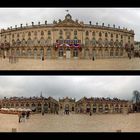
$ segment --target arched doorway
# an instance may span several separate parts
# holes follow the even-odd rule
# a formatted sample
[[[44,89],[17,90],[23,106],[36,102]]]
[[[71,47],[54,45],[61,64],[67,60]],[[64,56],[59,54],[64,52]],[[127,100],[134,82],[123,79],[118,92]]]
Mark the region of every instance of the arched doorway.
[[[34,54],[34,59],[37,59],[37,49],[36,48],[33,50]]]
[[[58,52],[58,54],[59,58],[63,58],[63,54],[64,52],[62,48],[60,48]]]
[[[120,50],[116,49],[115,54],[116,57],[120,56],[119,55],[119,51]]]
[[[16,51],[16,56],[19,57],[20,55],[20,50],[18,48]]]
[[[22,49],[22,56],[25,56],[26,55],[25,50],[26,49]]]
[[[123,49],[120,49],[120,56],[123,56]]]
[[[47,59],[50,59],[51,57],[51,48],[48,48],[47,51]]]
[[[66,51],[66,59],[70,59],[71,55],[70,48],[67,48]]]
[[[88,59],[89,59],[89,49],[85,49],[85,58]]]
[[[15,54],[15,50],[13,48],[11,51],[11,55],[14,55]]]
[[[97,107],[95,103],[93,106],[93,113],[96,113]]]
[[[110,57],[113,57],[114,56],[114,52],[112,48],[110,51]]]
[[[74,48],[73,53],[73,57],[77,59],[78,57],[78,48]]]
[[[65,107],[65,114],[69,114],[69,104],[66,104]]]
[[[103,111],[103,105],[101,103],[99,106],[99,112],[102,113]]]
[[[109,53],[108,49],[105,49],[104,56],[106,58],[108,58],[109,54]]]
[[[40,57],[41,61],[44,56],[44,49],[42,47],[40,50]]]
[[[31,57],[31,49],[28,49],[27,52],[28,57]]]
[[[89,113],[90,111],[90,106],[91,105],[87,104],[86,109],[86,113]]]
[[[48,111],[48,104],[46,102],[44,105],[44,112],[47,113]]]
[[[102,49],[100,49],[99,48],[98,53],[99,58],[102,58],[103,54],[102,56]]]

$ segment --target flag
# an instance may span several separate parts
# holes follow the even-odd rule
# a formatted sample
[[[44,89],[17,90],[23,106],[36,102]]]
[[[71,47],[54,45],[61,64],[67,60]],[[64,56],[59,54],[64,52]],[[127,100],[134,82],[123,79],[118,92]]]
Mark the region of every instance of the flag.
[[[65,47],[70,47],[70,45],[68,44],[64,44],[67,46]]]

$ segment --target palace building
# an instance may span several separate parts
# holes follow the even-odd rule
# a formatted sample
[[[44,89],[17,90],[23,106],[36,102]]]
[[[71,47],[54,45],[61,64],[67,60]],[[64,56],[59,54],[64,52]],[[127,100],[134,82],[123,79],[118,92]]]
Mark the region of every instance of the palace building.
[[[30,109],[34,111],[32,112],[41,112],[43,111],[47,113],[54,113],[58,112],[59,107],[58,102],[59,101],[57,101],[51,97],[46,98],[42,97],[32,97],[28,98],[22,97],[12,97],[10,98],[5,98],[1,100],[1,104],[0,107],[3,108],[30,108]]]
[[[99,25],[97,22],[94,26],[91,21],[87,25],[82,21],[74,20],[70,14],[67,14],[63,20],[59,19],[59,21],[55,21],[51,24],[47,23],[47,21],[42,25],[39,21],[36,26],[33,21],[31,25],[26,24],[26,26],[20,25],[20,27],[15,26],[15,28],[1,29],[0,36],[0,56],[13,56],[25,58],[32,58],[36,59],[38,58],[43,59],[41,58],[48,59],[80,59],[101,58],[109,58],[122,57],[126,57],[128,51],[134,51],[134,31],[126,28],[121,28],[114,25],[111,27],[109,23],[108,26],[103,25],[105,24]]]
[[[59,101],[56,100],[51,97],[47,98],[43,97],[32,97],[28,98],[20,97],[16,97],[6,98],[5,96],[5,98],[1,100],[0,105],[1,108],[29,108],[35,112],[57,113],[58,112],[65,112],[66,110],[72,113],[80,113],[85,114],[90,112],[99,114],[102,113],[117,113],[132,112],[133,110],[133,103],[127,100],[121,100],[116,98],[112,99],[108,98],[88,98],[84,97],[81,99],[77,101],[74,99],[66,97],[66,98],[59,99]]]

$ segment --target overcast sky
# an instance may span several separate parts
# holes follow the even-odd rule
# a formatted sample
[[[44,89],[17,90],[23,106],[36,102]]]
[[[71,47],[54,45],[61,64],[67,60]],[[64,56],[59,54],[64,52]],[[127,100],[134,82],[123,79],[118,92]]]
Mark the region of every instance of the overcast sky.
[[[15,27],[15,25],[16,25],[20,26],[21,22],[23,25],[26,25],[26,23],[31,24],[32,21],[34,21],[36,25],[37,24],[39,20],[42,23],[44,23],[46,19],[50,24],[51,22],[52,24],[53,20],[64,19],[64,18],[67,13],[68,12],[64,11],[68,9],[74,20],[77,19],[80,21],[84,21],[85,23],[89,23],[90,20],[94,25],[97,21],[100,24],[105,23],[105,25],[111,24],[109,25],[113,26],[114,23],[117,26],[115,27],[121,26],[121,28],[125,27],[129,29],[133,29],[135,32],[135,39],[136,41],[140,41],[140,27],[139,29],[140,23],[139,25],[140,19],[140,8],[0,8],[0,28],[6,28],[11,26]]]
[[[35,96],[40,96],[41,92],[44,97],[48,97],[50,96],[56,99],[67,97],[75,98],[78,100],[83,97],[108,97],[112,98],[116,97],[122,99],[132,99],[132,94],[134,90],[139,90],[140,92],[140,76],[0,76],[0,96],[1,98],[6,97],[16,96],[20,97],[22,96],[26,97]]]

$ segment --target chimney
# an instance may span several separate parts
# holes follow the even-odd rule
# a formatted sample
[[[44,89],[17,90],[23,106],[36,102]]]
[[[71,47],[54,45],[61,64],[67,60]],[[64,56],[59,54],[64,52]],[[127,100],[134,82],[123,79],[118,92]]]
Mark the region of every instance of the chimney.
[[[38,22],[38,25],[40,25],[40,22]]]
[[[32,22],[32,26],[34,26],[34,22]]]
[[[45,25],[47,25],[47,21],[45,21]]]
[[[21,27],[22,29],[22,25],[21,23]]]

